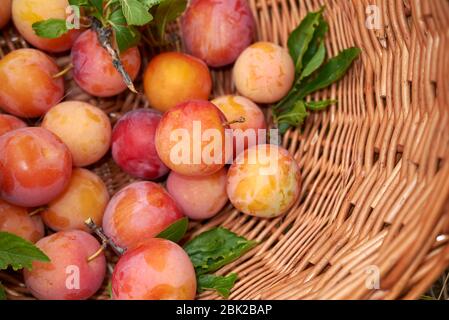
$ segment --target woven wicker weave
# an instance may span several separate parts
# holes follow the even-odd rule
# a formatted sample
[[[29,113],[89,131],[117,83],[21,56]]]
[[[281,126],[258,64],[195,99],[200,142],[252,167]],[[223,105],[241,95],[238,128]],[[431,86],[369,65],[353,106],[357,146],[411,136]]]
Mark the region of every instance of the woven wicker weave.
[[[260,241],[260,245],[237,261],[223,269],[219,273],[238,272],[239,279],[231,295],[232,299],[376,299],[417,298],[430,286],[449,264],[449,161],[449,81],[445,82],[449,69],[449,2],[445,0],[333,0],[326,1],[300,0],[249,0],[257,22],[257,38],[285,45],[289,33],[307,13],[326,4],[325,16],[331,27],[326,44],[331,57],[343,49],[354,45],[363,49],[363,55],[341,82],[318,94],[320,98],[336,98],[340,103],[324,112],[311,115],[302,130],[289,131],[282,142],[295,156],[301,168],[304,182],[300,202],[286,215],[271,221],[243,215],[229,206],[218,216],[203,224],[191,223],[189,237],[214,226],[222,225],[241,235]],[[90,97],[74,85],[68,75],[68,98],[87,101],[99,106],[109,114],[112,122],[129,110],[149,106],[144,97],[126,93],[114,99],[101,100]],[[111,194],[131,181],[108,157],[93,169],[105,179]],[[0,279],[6,285],[9,299],[31,298],[18,276],[2,273]],[[11,27],[0,34],[0,56],[27,45]],[[215,96],[233,92],[230,68],[213,72]],[[369,29],[366,25],[368,5],[378,5],[382,29]],[[379,271],[381,289],[368,289],[367,283]],[[141,48],[146,64],[155,50],[145,46]],[[105,288],[95,299],[109,298]],[[217,298],[216,294],[204,293],[199,298]],[[62,67],[68,63],[68,57],[58,57]],[[181,49],[181,43],[173,47],[164,50]],[[178,28],[175,24],[170,32],[176,33]]]

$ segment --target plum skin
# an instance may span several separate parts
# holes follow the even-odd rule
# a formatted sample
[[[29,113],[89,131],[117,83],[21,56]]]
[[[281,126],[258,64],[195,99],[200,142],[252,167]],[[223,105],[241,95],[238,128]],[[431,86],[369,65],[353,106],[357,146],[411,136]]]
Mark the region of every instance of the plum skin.
[[[299,167],[295,160],[286,149],[275,145],[256,145],[246,150],[237,157],[228,172],[227,193],[231,202],[238,210],[249,215],[265,218],[271,218],[279,216],[288,211],[294,204],[300,195],[301,187],[301,177]]]
[[[186,101],[195,99],[204,100],[208,99],[212,89],[212,80],[210,72],[206,64],[201,60],[187,54],[176,52],[167,52],[158,55],[151,60],[144,73],[144,87],[145,93],[151,106],[156,109],[163,112],[167,111],[174,107],[178,104]]]
[[[172,170],[180,174],[188,176],[206,176],[215,173],[224,167],[226,163],[226,130],[229,126],[226,123],[226,119],[222,112],[213,104],[207,101],[197,100],[191,100],[178,105],[164,114],[160,122],[156,132],[156,148],[159,156],[164,163]],[[202,139],[205,132],[212,132],[217,135],[218,139],[211,137]],[[195,133],[199,133],[202,136],[197,138]],[[199,148],[194,148],[196,143]],[[182,132],[183,136],[177,136]],[[210,159],[204,157],[210,155]],[[198,130],[200,125],[202,130]]]
[[[188,52],[197,57],[203,60],[211,67],[221,67],[233,63],[245,48],[251,44],[255,33],[255,22],[250,8],[246,0],[227,0],[223,1],[209,0],[193,0],[189,6],[182,19],[182,36]]]
[[[287,95],[293,84],[295,77],[295,68],[292,58],[287,50],[273,43],[267,42],[257,42],[248,47],[238,58],[234,66],[233,73],[234,82],[238,92],[242,95],[257,103],[261,103],[268,104],[277,102]]]
[[[25,122],[24,122],[18,118],[10,115],[4,114],[0,114],[0,136],[10,131],[26,127],[27,126]]]
[[[10,204],[0,199],[0,231],[4,232],[8,232],[14,234],[27,240],[34,243],[43,237],[45,232],[44,225],[40,216],[38,215],[30,216],[28,209]]]
[[[225,167],[218,172],[208,176],[200,177],[192,177],[180,175],[173,171],[170,174],[167,180],[167,190],[183,210],[184,214],[190,218],[195,220],[208,219],[216,215],[224,206],[228,200],[226,191],[227,171]]]
[[[112,278],[112,291],[113,299],[118,300],[190,300],[194,299],[196,292],[196,275],[191,261],[183,249],[173,242],[163,239],[154,238],[148,240],[135,248],[126,252],[120,259],[115,267]]]
[[[85,169],[78,168],[73,170],[71,179],[69,185],[59,197],[49,203],[47,207],[41,215],[46,225],[56,231],[62,231],[76,229],[89,232],[89,228],[85,225],[85,221],[90,217],[97,225],[101,224],[105,208],[109,200],[109,194],[105,184],[97,175],[90,171]]]
[[[53,0],[49,1],[35,0],[14,0],[12,3],[12,17],[15,25],[20,34],[31,44],[39,49],[50,52],[64,52],[71,48],[74,42],[79,35],[81,31],[74,29],[56,39],[49,39],[37,36],[32,28],[33,23],[53,18],[65,20],[67,18],[66,9],[69,5],[68,0]]]
[[[72,161],[70,153],[68,149],[62,141],[49,131],[45,129],[37,127],[29,127],[15,130],[0,136],[0,197],[8,202],[19,206],[28,207],[35,207],[47,204],[58,196],[64,191],[68,184],[72,173]]]
[[[118,121],[114,127],[112,135],[112,155],[115,162],[119,165],[122,170],[131,175],[138,178],[150,180],[154,180],[166,175],[169,170],[162,162],[157,154],[155,143],[155,139],[156,129],[162,117],[160,113],[146,109],[137,109],[126,114]]]
[[[82,167],[90,165],[101,159],[106,153],[110,147],[112,131],[109,119],[105,113],[100,109],[87,103],[78,101],[66,101],[55,106],[45,115],[42,126],[56,135],[65,143],[71,152],[74,165],[78,167]]]
[[[85,91],[93,96],[102,97],[109,97],[117,95],[126,90],[127,88],[123,78],[113,65],[111,56],[108,53],[99,43],[96,33],[91,30],[87,30],[80,35],[75,42],[72,48],[71,55],[73,67],[73,77],[77,84]],[[140,53],[137,47],[133,47],[120,54],[120,58],[126,71],[133,81],[137,77],[141,64],[141,58]]]
[[[88,258],[98,251],[100,244],[93,236],[83,231],[75,230],[71,231],[60,231],[44,238],[38,241],[35,245],[39,248],[50,258],[51,262],[41,262],[35,261],[32,265],[32,270],[24,270],[24,274],[25,284],[36,298],[42,300],[83,300],[92,296],[101,286],[105,277],[106,271],[106,258],[102,252],[94,259],[88,262]],[[70,282],[68,278],[72,273],[75,266],[79,271],[79,288],[71,288],[66,285]]]
[[[11,17],[11,1],[13,0],[3,0],[3,3],[1,7],[0,5],[0,29],[4,27],[9,21]]]
[[[16,116],[28,118],[38,117],[42,115],[61,100],[64,94],[64,83],[62,78],[53,78],[53,75],[57,74],[59,70],[54,60],[44,53],[34,49],[19,49],[11,52],[0,60],[0,108],[9,113]]]
[[[121,190],[113,196],[106,209],[103,218],[103,227],[105,234],[109,237],[119,246],[123,248],[130,248],[136,246],[147,239],[156,236],[174,222],[184,217],[183,213],[176,203],[163,187],[153,182],[137,182],[129,185]]]
[[[262,111],[257,105],[247,98],[240,96],[227,95],[212,100],[212,103],[216,105],[223,113],[228,121],[231,122],[243,117],[245,122],[230,123],[230,127],[233,131],[234,154],[234,158],[248,148],[261,143],[265,143],[266,139],[266,132],[267,126],[264,113]]]

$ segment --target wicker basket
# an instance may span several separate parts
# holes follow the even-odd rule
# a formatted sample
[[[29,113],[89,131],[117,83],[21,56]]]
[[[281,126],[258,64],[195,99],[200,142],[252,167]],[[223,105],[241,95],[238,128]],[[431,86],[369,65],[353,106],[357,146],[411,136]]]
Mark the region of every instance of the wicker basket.
[[[326,112],[314,114],[308,118],[304,128],[290,131],[284,136],[283,143],[295,156],[301,168],[304,182],[300,200],[287,215],[273,220],[260,219],[241,214],[230,206],[209,222],[191,224],[189,237],[214,226],[221,225],[249,238],[259,240],[261,244],[236,262],[222,269],[219,273],[238,272],[239,279],[231,295],[232,299],[416,299],[430,286],[449,264],[449,201],[449,81],[445,82],[449,69],[449,2],[445,0],[249,0],[257,22],[257,38],[285,45],[289,33],[307,13],[325,4],[327,8],[325,14],[331,28],[326,43],[330,56],[347,47],[355,45],[363,49],[362,56],[342,81],[317,95],[321,98],[336,98],[341,102]],[[67,79],[67,99],[83,100],[99,106],[109,114],[112,122],[131,109],[149,107],[144,96],[127,93],[113,99],[97,99],[89,96],[76,87],[68,74]],[[115,166],[109,155],[93,169],[103,177],[112,194],[133,180]],[[17,275],[1,273],[0,280],[6,285],[9,299],[30,299],[30,295]],[[0,33],[0,57],[12,50],[27,46],[12,27]],[[213,71],[215,96],[234,92],[229,68]],[[366,26],[368,5],[377,5],[381,29],[371,29]],[[156,50],[144,45],[141,49],[146,64]],[[207,299],[218,298],[214,293],[203,293],[198,298]],[[108,299],[105,286],[95,299]],[[380,280],[380,288],[367,285],[378,276]],[[58,57],[60,66],[68,64],[68,57]],[[166,50],[181,49],[182,45],[177,43]],[[116,258],[111,255],[109,272]],[[170,32],[177,32],[179,26],[173,25]]]

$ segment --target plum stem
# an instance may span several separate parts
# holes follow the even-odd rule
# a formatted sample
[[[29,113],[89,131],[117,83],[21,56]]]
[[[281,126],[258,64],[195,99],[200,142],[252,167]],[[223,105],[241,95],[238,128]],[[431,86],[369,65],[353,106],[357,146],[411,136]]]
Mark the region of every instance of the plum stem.
[[[246,122],[246,118],[242,116],[237,119],[232,121],[225,122],[224,121],[223,126],[227,126],[237,123],[242,123]]]
[[[58,73],[54,75],[53,74],[53,78],[57,78],[61,77],[65,75],[72,69],[73,69],[73,64],[71,63],[69,64],[62,70]]]
[[[131,92],[138,94],[138,92],[135,87],[129,75],[126,71],[120,59],[118,52],[114,49],[112,44],[113,42],[112,38],[113,34],[111,27],[103,27],[100,21],[94,17],[92,19],[92,29],[96,32],[98,40],[100,44],[108,53],[112,59],[112,64],[121,75],[125,83]]]
[[[105,242],[103,242],[98,250],[93,254],[89,257],[88,256],[87,262],[90,262],[97,258],[107,247],[107,243]]]
[[[102,228],[97,226],[94,221],[90,218],[89,218],[84,222],[88,228],[92,231],[101,239],[102,243],[102,247],[97,252],[92,255],[89,259],[94,259],[109,245],[118,256],[120,256],[124,254],[126,250],[126,249],[120,247],[113,242],[109,237],[105,235],[103,230]],[[92,260],[87,260],[90,261]]]
[[[37,208],[29,213],[29,217],[30,215],[31,217],[36,215],[48,209],[48,207],[47,206],[44,206]]]

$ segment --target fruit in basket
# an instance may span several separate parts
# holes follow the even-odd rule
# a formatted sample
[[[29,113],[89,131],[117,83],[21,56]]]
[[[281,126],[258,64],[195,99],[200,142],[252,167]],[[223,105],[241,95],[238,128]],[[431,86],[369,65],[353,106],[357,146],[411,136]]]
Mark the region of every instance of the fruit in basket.
[[[182,248],[173,242],[163,239],[152,238],[148,240],[135,248],[126,252],[120,259],[115,267],[112,278],[112,293],[113,299],[120,300],[190,300],[194,299],[196,292],[196,275],[191,261],[188,256]]]
[[[180,104],[163,115],[156,132],[156,148],[160,158],[170,169],[180,174],[190,176],[204,176],[212,174],[223,168],[226,162],[225,160],[226,134],[225,129],[228,128],[224,115],[216,106],[207,101],[196,100],[192,100]]]
[[[2,5],[0,7],[0,29],[4,27],[9,21],[11,16],[11,1],[13,0],[3,0],[2,3]]]
[[[64,84],[63,79],[53,77],[59,70],[54,60],[42,52],[34,49],[19,49],[13,51],[0,60],[0,108],[7,112],[16,116],[29,118],[41,116],[60,101],[64,94]]]
[[[73,77],[77,84],[84,90],[90,94],[99,97],[110,97],[118,94],[126,90],[127,86],[122,76],[113,65],[111,56],[101,45],[98,40],[96,33],[91,30],[87,30],[78,37],[73,46],[71,53],[73,68]],[[120,58],[126,71],[133,81],[137,76],[141,65],[141,58],[140,53],[137,47],[133,47],[120,54]]]
[[[27,126],[22,120],[13,116],[5,114],[0,114],[0,136],[10,131],[17,129],[23,128]]]
[[[151,60],[144,74],[144,90],[151,106],[156,109],[164,112],[185,101],[194,99],[207,100],[211,92],[212,86],[212,79],[207,65],[202,61],[196,58],[186,54],[177,52],[166,52],[158,55]]]
[[[68,184],[72,173],[72,162],[70,152],[63,142],[53,134],[47,130],[42,128],[32,127],[34,128],[23,128],[12,131],[0,136],[0,197],[5,200],[13,204],[26,207],[34,207],[43,205],[53,200],[57,197],[64,191]]]
[[[75,230],[70,231],[61,231],[46,237],[38,241],[35,245],[41,250],[50,258],[51,262],[33,262],[32,270],[24,270],[25,283],[28,288],[35,297],[42,300],[83,300],[92,296],[100,287],[103,282],[106,271],[106,260],[104,254],[100,253],[94,259],[93,256],[100,248],[99,242],[91,235],[83,231]],[[93,258],[89,262],[89,258]]]
[[[8,232],[14,234],[27,240],[34,243],[40,239],[44,236],[44,226],[40,216],[30,216],[28,209],[10,204],[0,199],[0,231],[4,232]]]
[[[249,47],[240,55],[235,64],[233,72],[233,76],[236,87],[239,93],[255,102],[268,104],[276,102],[282,99],[288,93],[292,86],[295,76],[295,69],[293,61],[287,50],[273,43],[265,42],[257,42]]]
[[[46,225],[56,231],[71,230],[76,229],[85,231],[89,231],[84,222],[90,217],[97,225],[101,224],[105,208],[109,200],[109,194],[106,186],[99,176],[88,170],[79,168],[73,170],[72,176],[69,185],[59,197],[49,203],[47,207],[41,215]]]
[[[250,8],[246,0],[228,0],[224,1],[208,0],[193,0],[190,4],[182,19],[182,32],[183,38],[187,51],[197,57],[205,61],[209,66],[216,67],[220,67],[233,63],[245,48],[251,44],[255,33],[255,22]]]
[[[250,100],[244,97],[228,95],[217,98],[212,101],[224,114],[228,122],[238,120],[241,116],[243,121],[239,122],[231,123],[229,127],[233,130],[234,148],[234,156],[236,156],[249,147],[250,147],[259,143],[265,143],[266,139],[266,132],[267,126],[264,114],[258,106]]]
[[[299,197],[301,185],[301,177],[299,167],[295,160],[286,149],[275,145],[258,145],[250,148],[245,151],[238,156],[228,172],[227,192],[231,202],[236,208],[244,213],[254,216],[265,218],[269,218],[276,217],[286,212],[292,207]]]
[[[71,152],[74,165],[80,167],[87,166],[96,162],[104,156],[110,147],[112,130],[110,122],[106,114],[100,109],[87,103],[78,101],[66,101],[55,106],[45,115],[42,126],[56,135],[65,143]]]
[[[119,165],[122,170],[131,175],[138,178],[150,180],[157,179],[167,174],[169,170],[162,162],[157,153],[155,145],[155,138],[156,130],[162,116],[160,113],[146,109],[137,109],[126,114],[118,121],[114,128],[112,138],[112,155],[115,162]]]
[[[14,0],[12,4],[12,18],[17,29],[26,41],[27,41],[39,49],[51,52],[62,52],[71,48],[75,40],[80,34],[80,30],[71,30],[67,33],[55,39],[51,39],[39,37],[35,32],[32,27],[34,23],[49,19],[60,19],[65,20],[68,16],[66,11],[69,5],[69,0],[53,0],[49,1],[37,0]]]
[[[156,236],[170,225],[184,216],[182,212],[175,202],[163,187],[153,182],[138,182],[129,185],[114,195],[106,208],[103,219],[103,227],[105,234],[109,237],[119,246],[125,248],[129,248],[137,245],[141,242]]]
[[[211,175],[200,177],[194,177],[184,176],[172,171],[169,176],[167,182],[167,190],[183,210],[185,215],[194,220],[208,219],[216,215],[223,207],[227,203],[228,199],[226,191],[227,173],[226,167]]]

